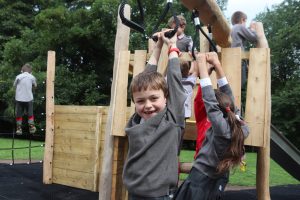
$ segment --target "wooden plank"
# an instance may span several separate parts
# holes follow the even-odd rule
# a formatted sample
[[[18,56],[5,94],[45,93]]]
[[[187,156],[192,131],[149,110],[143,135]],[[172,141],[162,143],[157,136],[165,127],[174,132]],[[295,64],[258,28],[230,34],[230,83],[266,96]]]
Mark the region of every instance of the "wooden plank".
[[[124,127],[125,129],[126,123],[127,99],[128,74],[128,68],[129,64],[130,52],[128,51],[121,51],[120,54],[119,59],[119,63],[118,67],[116,71],[116,79],[118,80],[116,84],[115,91],[115,96],[114,100],[111,105],[112,105],[113,109],[112,128],[112,135],[117,136],[125,136]]]
[[[134,56],[134,60],[133,77],[134,77],[138,74],[144,71],[147,58],[147,52],[144,50],[136,50]],[[135,109],[134,103],[131,100],[131,116],[134,113]]]
[[[56,137],[63,136],[69,138],[79,139],[84,140],[94,140],[95,138],[95,132],[93,131],[84,131],[76,130],[72,130],[56,129],[55,132]]]
[[[267,48],[269,47],[268,42],[265,35],[263,26],[262,22],[255,22],[254,25],[254,30],[256,31],[258,39],[258,41],[256,45],[256,48]]]
[[[93,177],[93,190],[96,191],[98,190],[99,186],[99,180],[100,168],[99,170],[101,155],[101,137],[102,133],[103,133],[104,136],[104,132],[102,132],[101,133],[102,119],[103,115],[102,114],[101,109],[102,108],[98,107],[97,110],[96,130],[95,131],[95,149],[94,153],[95,155],[93,165],[94,170]]]
[[[72,152],[68,153],[62,152],[54,152],[54,159],[56,160],[60,160],[62,161],[67,160],[71,161],[74,160],[78,159],[76,160],[82,160],[79,162],[91,162],[96,159],[93,158],[95,158],[95,154],[94,153],[83,155],[76,154]]]
[[[221,59],[222,66],[234,95],[235,101],[235,105],[239,108],[241,108],[241,58],[241,48],[223,48],[221,53],[222,61]]]
[[[55,116],[55,121],[59,121],[76,122],[86,122],[95,123],[96,121],[96,114],[84,114],[77,113],[79,114],[63,113],[56,113]]]
[[[52,162],[53,158],[54,128],[54,92],[55,70],[55,52],[53,51],[48,51],[47,68],[46,94],[46,126],[45,147],[44,152],[43,173],[43,183],[47,184],[51,184],[52,182]]]
[[[95,127],[96,125],[95,123],[91,123],[87,122],[88,123],[80,122],[74,122],[60,121],[56,121],[55,128],[55,130],[61,129],[64,130],[69,130],[86,131],[95,131]]]
[[[65,153],[72,153],[80,155],[94,155],[94,147],[92,147],[92,145],[87,146],[86,144],[84,148],[80,148],[80,144],[80,143],[75,144],[79,146],[68,146],[57,143],[55,143],[55,145],[54,152]]]
[[[123,137],[116,137],[114,140],[114,150],[112,174],[114,178],[113,179],[112,186],[112,190],[116,192],[112,193],[112,199],[123,199],[125,198],[121,198],[124,190],[125,190],[125,188],[122,181],[122,175],[124,162],[127,152],[125,149],[126,145],[127,138]]]
[[[242,51],[242,56],[241,54],[242,58],[242,59],[249,60],[249,51]]]
[[[87,156],[82,156],[82,155],[80,156],[72,156],[72,159],[68,158],[64,157],[66,156],[60,157],[55,157],[53,161],[53,168],[57,168],[74,171],[94,174],[94,159],[85,159],[80,161],[80,158],[87,158]],[[61,159],[64,158],[65,158],[65,160]],[[60,177],[56,178],[59,179],[59,178]],[[67,155],[66,153],[65,155]]]
[[[166,75],[167,66],[168,62],[168,46],[165,44],[163,44],[163,48],[162,46],[160,57],[158,61],[158,65],[156,66],[158,66],[157,71],[162,74],[165,75]]]
[[[55,113],[69,113],[74,114],[72,113],[87,114],[96,114],[97,112],[97,106],[86,106],[70,105],[55,105]]]
[[[114,123],[112,123],[113,119],[113,114],[115,109],[113,104],[116,103],[116,96],[117,80],[118,82],[117,75],[117,71],[119,60],[119,55],[120,51],[124,50],[128,50],[130,29],[122,24],[120,17],[118,16],[117,26],[117,30],[115,42],[115,52],[113,72],[113,78],[111,90],[111,97],[106,126],[105,135],[105,143],[104,150],[102,153],[103,158],[102,162],[101,173],[99,179],[99,200],[111,200],[112,192],[112,167],[113,147],[113,143],[114,137],[111,135]],[[124,16],[128,19],[130,19],[130,9],[131,9],[129,5],[125,5],[124,10]]]
[[[54,144],[57,144],[75,147],[76,148],[94,148],[95,146],[95,140],[86,140],[88,139],[83,140],[79,138],[75,138],[62,136],[61,135],[56,137],[55,138]],[[77,147],[76,146],[76,145],[80,145]]]
[[[265,138],[264,143],[265,147],[259,148],[258,152],[257,161],[257,173],[256,180],[257,184],[256,186],[257,192],[257,196],[259,200],[267,200],[271,199],[270,196],[269,185],[270,163],[270,136],[271,114],[271,80],[270,59],[270,49],[266,49],[267,53],[266,74],[266,90],[265,107],[265,113],[264,136]]]
[[[212,26],[212,30],[213,38],[219,46],[224,47],[230,47],[231,43],[230,31],[231,33],[230,27],[227,21],[215,0],[181,0],[182,4],[190,10],[198,10],[201,21],[206,27],[208,24]]]
[[[184,140],[189,140],[196,141],[197,137],[197,133],[198,135],[197,131],[196,122],[195,120],[187,120],[186,123],[185,131],[184,136]]]
[[[54,174],[53,178],[53,182],[56,183],[60,184],[67,185],[78,188],[82,188],[84,189],[93,191],[93,174],[89,173],[78,172],[74,171],[56,168],[53,168],[53,174]]]
[[[258,48],[256,49],[250,49],[249,69],[248,78],[247,90],[246,107],[245,119],[248,124],[250,129],[250,133],[248,137],[245,142],[246,145],[250,145],[255,146],[264,147],[265,145],[264,129],[265,119],[266,103],[267,71],[266,67],[268,62],[268,52],[266,49]]]

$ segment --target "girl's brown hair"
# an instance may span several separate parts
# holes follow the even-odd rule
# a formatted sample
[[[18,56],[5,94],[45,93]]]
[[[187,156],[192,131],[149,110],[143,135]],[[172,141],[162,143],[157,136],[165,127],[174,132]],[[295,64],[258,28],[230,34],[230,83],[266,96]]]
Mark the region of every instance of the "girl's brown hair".
[[[225,152],[222,159],[218,165],[217,168],[217,173],[223,173],[235,167],[240,164],[242,157],[244,153],[244,135],[241,127],[241,123],[236,117],[234,112],[235,108],[233,101],[229,96],[222,92],[216,89],[215,94],[216,98],[219,103],[219,106],[224,115],[228,117],[228,122],[230,127],[231,133],[231,143],[230,145]]]
[[[143,91],[148,89],[155,90],[160,90],[160,88],[163,92],[165,97],[169,96],[168,95],[168,89],[166,81],[164,77],[160,73],[156,72],[149,72],[145,71],[137,75],[133,78],[131,83],[130,86],[131,97],[132,101],[134,101],[133,97],[133,93],[139,91],[137,92]]]

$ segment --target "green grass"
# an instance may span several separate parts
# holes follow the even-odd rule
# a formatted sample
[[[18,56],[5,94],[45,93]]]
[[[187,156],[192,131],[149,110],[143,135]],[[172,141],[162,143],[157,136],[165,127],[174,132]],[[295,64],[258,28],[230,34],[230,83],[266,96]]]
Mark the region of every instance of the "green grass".
[[[247,167],[246,172],[242,172],[238,169],[231,173],[229,185],[248,186],[256,186],[256,153],[247,153],[246,157]],[[295,179],[291,176],[283,169],[276,163],[271,159],[270,168],[270,186],[280,185],[295,184],[300,184],[300,182]],[[37,148],[32,148],[31,154],[32,160],[43,160],[44,147],[39,147]],[[194,151],[182,150],[180,156],[181,162],[193,162]],[[15,160],[27,160],[29,156],[29,149],[19,149],[15,151]],[[11,148],[12,144],[12,140],[8,139],[0,138],[0,148]],[[11,159],[11,150],[0,150],[0,160],[4,160]],[[28,147],[30,141],[26,140],[15,139],[15,147]],[[32,141],[32,146],[36,146],[44,144],[42,142],[36,141]],[[180,176],[181,179],[185,179],[188,175],[182,174]]]
[[[29,149],[17,149],[15,150],[14,151],[14,159],[17,160],[24,160],[29,159]],[[36,147],[31,149],[31,159],[34,160],[42,160],[43,158],[44,151],[44,147]],[[0,138],[0,149],[5,148],[12,148],[12,139],[6,138]],[[8,160],[12,158],[12,150],[0,150],[0,160]],[[29,147],[29,140],[27,140],[15,139],[14,144],[14,148],[25,147]],[[45,142],[36,141],[32,141],[31,143],[31,147],[35,146],[39,146],[43,144]]]
[[[256,158],[257,154],[255,153],[247,153],[246,155],[247,169],[245,172],[241,172],[238,167],[234,172],[231,172],[229,184],[231,185],[246,186],[255,186],[256,184]],[[300,184],[300,182],[287,173],[287,172],[271,159],[270,166],[270,186],[282,185],[293,184]],[[193,161],[194,151],[190,151],[184,150],[181,153],[180,158],[181,162],[191,162]],[[181,174],[179,179],[185,179],[187,175]]]

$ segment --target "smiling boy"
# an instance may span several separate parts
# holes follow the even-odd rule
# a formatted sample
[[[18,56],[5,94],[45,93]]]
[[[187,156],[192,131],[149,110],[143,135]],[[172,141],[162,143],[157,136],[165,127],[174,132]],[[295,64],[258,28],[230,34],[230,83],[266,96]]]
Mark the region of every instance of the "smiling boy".
[[[127,158],[125,162],[123,174],[123,181],[128,191],[129,200],[160,199],[172,199],[172,196],[177,186],[178,176],[178,159],[177,155],[182,131],[184,127],[184,109],[185,93],[180,81],[181,79],[181,74],[178,57],[179,50],[176,45],[177,35],[170,39],[164,37],[162,32],[157,35],[159,39],[146,67],[145,71],[133,78],[130,89],[135,106],[136,112],[131,118],[126,126],[125,131],[128,137],[129,147]],[[157,72],[157,65],[163,42],[167,44],[169,48],[169,56],[167,76],[167,83],[163,76]]]

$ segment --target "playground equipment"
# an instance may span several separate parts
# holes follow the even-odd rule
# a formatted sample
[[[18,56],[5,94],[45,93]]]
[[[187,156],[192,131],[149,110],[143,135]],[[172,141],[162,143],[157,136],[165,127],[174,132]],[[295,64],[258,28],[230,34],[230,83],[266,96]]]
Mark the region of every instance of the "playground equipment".
[[[128,51],[129,37],[130,30],[118,20],[117,31],[115,43],[115,57],[110,107],[86,106],[59,106],[54,104],[55,55],[53,51],[48,51],[46,106],[46,144],[45,149],[43,183],[58,183],[99,192],[99,199],[126,199],[126,192],[122,184],[122,171],[127,149],[127,142],[124,130],[128,116],[133,113],[133,106],[127,108],[127,91],[129,68],[131,68],[133,76],[142,71],[147,60],[147,50],[136,50],[133,55]],[[251,132],[245,144],[258,147],[257,170],[257,199],[270,199],[269,186],[270,125],[270,52],[266,42],[261,23],[257,28],[260,37],[259,48],[251,49],[249,53],[242,52],[240,48],[224,48],[230,45],[230,29],[215,1],[209,0],[182,0],[183,4],[190,9],[197,8],[204,23],[212,25],[212,32],[217,44],[223,48],[220,54],[222,65],[235,95],[236,104],[240,107],[241,91],[241,71],[241,58],[249,58],[249,68],[246,107],[246,121],[249,125]],[[158,64],[160,72],[164,72],[167,61],[167,56],[164,47]],[[196,128],[192,118],[187,124],[186,139],[193,137],[193,132]],[[125,17],[130,18],[130,6],[125,6]],[[191,59],[184,55],[181,59]],[[201,51],[207,51],[203,45]],[[151,52],[151,41],[148,52]],[[201,44],[206,43],[202,40]]]

